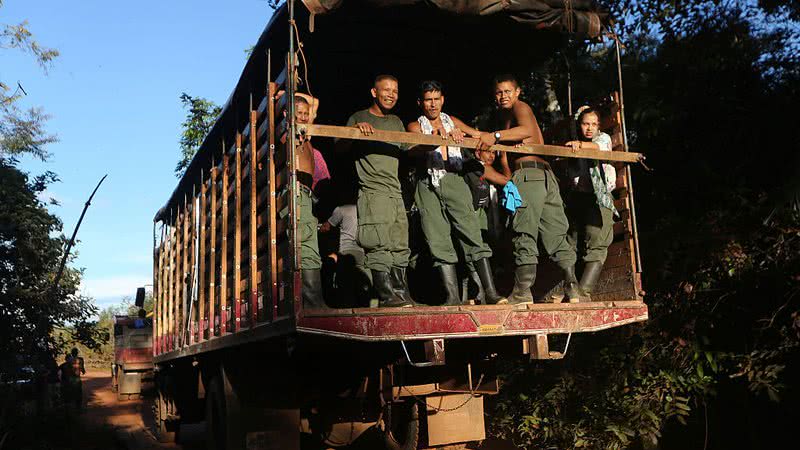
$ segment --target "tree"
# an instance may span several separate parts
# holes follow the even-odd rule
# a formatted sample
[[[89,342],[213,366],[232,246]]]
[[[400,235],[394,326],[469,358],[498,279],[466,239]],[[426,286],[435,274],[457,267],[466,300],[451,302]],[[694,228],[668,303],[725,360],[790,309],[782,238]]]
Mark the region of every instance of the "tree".
[[[800,216],[788,208],[775,208],[787,187],[797,183],[797,154],[788,142],[798,95],[797,53],[785,51],[795,47],[799,37],[782,26],[769,27],[754,2],[678,2],[651,0],[614,2],[624,20],[619,26],[628,45],[623,58],[629,139],[635,151],[644,151],[656,173],[635,173],[639,227],[650,320],[645,324],[589,335],[573,336],[569,358],[558,365],[550,363],[510,364],[505,376],[505,387],[495,406],[494,433],[514,440],[522,448],[769,448],[790,437],[800,393],[794,385],[800,371]],[[613,60],[599,51],[596,58],[586,50],[578,55],[582,66],[601,74]],[[576,91],[598,93],[602,78],[584,77]]]
[[[177,164],[175,170],[176,177],[181,178],[189,164],[221,112],[222,108],[211,101],[201,97],[193,97],[185,93],[181,93],[180,99],[183,106],[187,111],[186,118],[182,124],[183,129],[180,140],[181,158]]]
[[[53,285],[53,280],[64,251],[66,239],[61,233],[63,224],[58,217],[50,213],[39,196],[50,184],[59,180],[51,171],[33,177],[18,168],[19,156],[30,155],[45,161],[48,157],[46,146],[57,139],[45,131],[46,116],[39,107],[23,111],[17,103],[27,93],[19,82],[14,90],[0,81],[0,175],[0,297],[0,371],[23,364],[46,364],[59,348],[60,341],[54,336],[53,328],[70,323],[75,337],[93,346],[102,337],[96,334],[90,319],[96,311],[91,299],[78,293],[82,271],[68,267],[57,287]],[[29,31],[27,21],[16,25],[3,25],[0,34],[0,47],[4,50],[18,50],[30,53],[45,71],[59,51],[41,46]]]
[[[56,138],[46,133],[44,126],[48,116],[39,108],[33,108],[23,111],[18,107],[17,103],[26,93],[20,82],[13,88],[0,79],[0,113],[2,117],[0,124],[0,157],[11,158],[24,154],[30,154],[42,160],[47,159],[47,152],[43,149],[47,144],[55,142]],[[43,70],[47,71],[51,63],[59,54],[57,50],[43,47],[34,39],[26,21],[15,25],[3,24],[0,34],[0,49],[16,49],[32,54]]]

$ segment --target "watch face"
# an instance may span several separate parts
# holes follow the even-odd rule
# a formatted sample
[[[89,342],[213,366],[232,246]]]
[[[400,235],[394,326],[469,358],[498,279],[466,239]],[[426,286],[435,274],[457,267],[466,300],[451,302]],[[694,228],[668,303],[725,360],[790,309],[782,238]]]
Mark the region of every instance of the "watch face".
[[[498,140],[499,140],[501,136],[500,133],[501,132],[495,132],[494,135],[495,139]]]

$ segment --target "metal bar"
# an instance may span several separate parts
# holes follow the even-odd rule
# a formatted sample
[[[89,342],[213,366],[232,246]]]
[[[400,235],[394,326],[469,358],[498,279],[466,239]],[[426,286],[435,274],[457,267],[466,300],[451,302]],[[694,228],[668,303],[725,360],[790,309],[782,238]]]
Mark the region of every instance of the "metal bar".
[[[206,268],[205,264],[206,258],[206,229],[207,187],[206,181],[201,172],[201,186],[199,212],[199,248],[198,252],[199,258],[199,268],[198,281],[199,287],[197,295],[198,297],[198,326],[197,341],[201,343],[204,338],[204,326],[206,321],[205,302],[206,285],[205,283],[206,279],[205,274]]]
[[[181,282],[182,288],[182,300],[176,324],[181,326],[175,331],[180,333],[179,348],[185,345],[184,335],[185,337],[185,324],[188,318],[188,303],[190,298],[189,285],[190,262],[189,258],[190,246],[190,227],[192,222],[190,214],[190,207],[191,203],[185,197],[184,204],[183,239],[183,254]]]
[[[623,138],[623,143],[625,152],[629,152],[627,137],[627,131],[624,110],[624,100],[623,85],[621,65],[621,58],[619,37],[614,33],[615,50],[617,66],[617,71],[619,87],[619,100],[621,123]],[[627,167],[626,176],[628,183],[628,196],[630,203],[631,221],[632,221],[637,274],[642,272],[642,266],[639,246],[638,227],[636,218],[633,186],[631,170]]]
[[[405,132],[375,130],[374,134],[366,135],[362,134],[357,128],[349,127],[313,124],[299,126],[300,133],[305,132],[310,136],[317,136],[372,141],[407,143],[416,146],[440,146],[445,144],[465,148],[476,149],[479,140],[474,138],[466,138],[460,143],[456,143],[451,139],[445,140],[437,136]],[[537,145],[529,144],[518,147],[499,144],[491,146],[491,151],[502,151],[516,153],[571,158],[579,158],[636,163],[641,159],[641,154],[633,152],[612,152],[597,150],[582,149],[574,151],[569,147],[550,145]]]
[[[227,150],[223,146],[224,152],[222,163],[222,181],[221,185],[222,205],[222,221],[220,257],[220,335],[224,335],[227,331],[227,321],[228,317],[227,310],[227,259],[228,215],[228,178],[229,166]]]
[[[250,248],[249,280],[250,296],[250,326],[254,328],[258,319],[258,293],[257,289],[258,285],[257,275],[258,271],[257,238],[257,206],[258,202],[257,193],[257,165],[258,161],[257,140],[257,121],[258,115],[257,111],[251,111],[250,120],[250,204],[250,234],[249,238]]]
[[[216,213],[217,193],[217,174],[218,170],[215,164],[212,162],[210,186],[211,193],[210,210],[211,217],[210,226],[210,243],[209,266],[209,297],[208,320],[208,338],[211,339],[215,336],[215,297],[216,288],[215,284],[216,268],[216,238],[217,232],[216,227],[217,217]]]
[[[175,234],[174,274],[173,281],[175,290],[170,307],[170,323],[169,348],[173,351],[175,344],[175,333],[178,328],[176,324],[178,314],[179,300],[181,296],[182,277],[181,256],[182,246],[181,231],[184,218],[178,206],[177,211]]]
[[[162,346],[163,340],[163,328],[164,318],[163,314],[164,308],[164,302],[166,298],[165,285],[165,254],[167,249],[166,232],[167,225],[162,222],[161,233],[161,240],[159,248],[159,275],[157,283],[158,287],[158,294],[155,298],[154,313],[154,328],[156,332],[156,340],[155,347],[158,354],[164,351]]]
[[[241,155],[242,157],[242,135],[237,132],[235,136],[235,143],[236,147],[235,154],[235,204],[234,251],[234,275],[233,288],[234,314],[235,318],[234,323],[234,330],[239,332],[241,324],[241,258],[242,236],[242,182],[241,178],[242,166]]]
[[[200,287],[199,280],[199,264],[201,256],[199,252],[199,241],[200,215],[200,200],[199,196],[194,196],[193,207],[193,213],[194,219],[192,233],[192,291],[190,299],[189,314],[189,346],[195,343],[195,331],[198,327],[198,313],[199,291]]]
[[[288,150],[287,161],[290,165],[290,184],[289,188],[290,202],[290,241],[293,245],[292,253],[291,296],[295,316],[299,314],[302,303],[300,299],[300,243],[297,237],[297,202],[296,189],[297,185],[296,142],[295,138],[297,129],[294,100],[297,80],[295,63],[296,59],[295,51],[299,43],[295,42],[295,0],[287,0],[290,26],[289,31],[289,51],[287,55],[286,71],[288,76],[286,90],[287,96],[287,117],[289,122],[288,133]]]

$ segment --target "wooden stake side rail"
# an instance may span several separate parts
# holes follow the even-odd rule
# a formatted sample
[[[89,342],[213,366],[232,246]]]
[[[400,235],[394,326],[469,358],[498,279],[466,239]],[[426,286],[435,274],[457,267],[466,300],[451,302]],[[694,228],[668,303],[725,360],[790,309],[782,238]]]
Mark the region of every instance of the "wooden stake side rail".
[[[407,132],[375,130],[372,135],[365,135],[358,129],[354,127],[335,126],[329,125],[312,124],[298,126],[300,132],[313,136],[372,141],[404,143],[414,146],[440,146],[445,144],[464,148],[475,149],[479,140],[475,138],[465,138],[462,143],[456,143],[451,139],[444,140],[440,137]],[[543,156],[574,158],[581,158],[630,163],[638,163],[643,157],[641,153],[594,150],[584,149],[574,151],[568,147],[549,145],[525,145],[518,147],[500,144],[492,145],[491,150]]]

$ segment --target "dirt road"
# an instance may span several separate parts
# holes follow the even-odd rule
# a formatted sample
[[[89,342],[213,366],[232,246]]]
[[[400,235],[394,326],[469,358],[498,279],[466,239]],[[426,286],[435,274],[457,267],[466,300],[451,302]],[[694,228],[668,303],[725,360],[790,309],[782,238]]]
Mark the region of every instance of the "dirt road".
[[[89,371],[84,378],[84,387],[85,411],[78,418],[84,437],[78,436],[76,444],[80,444],[82,449],[159,450],[163,449],[198,450],[204,448],[203,439],[204,431],[203,426],[186,426],[181,429],[182,445],[168,444],[159,444],[152,434],[152,392],[146,389],[141,399],[135,400],[118,401],[115,393],[111,391],[111,378],[109,372],[99,371]]]
[[[205,425],[183,425],[179,432],[180,444],[159,444],[152,433],[152,414],[153,394],[152,389],[145,389],[141,399],[134,400],[118,401],[115,393],[111,391],[111,382],[110,373],[103,371],[89,371],[84,378],[84,387],[85,411],[77,418],[79,426],[74,428],[74,432],[70,433],[73,448],[84,450],[205,450]],[[513,446],[499,442],[494,442],[490,439],[479,446],[480,450],[513,450]]]

